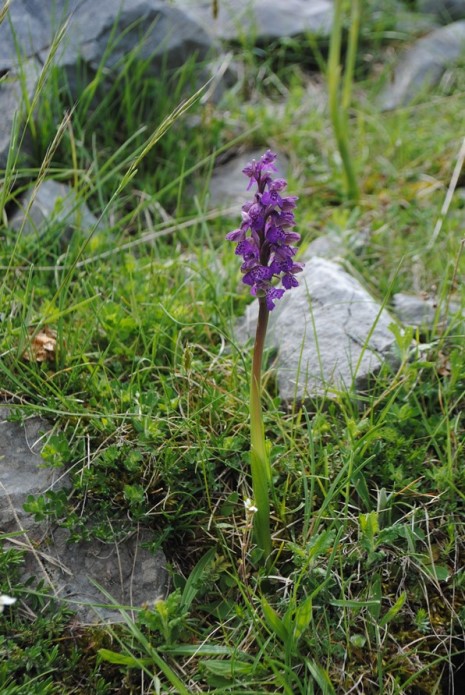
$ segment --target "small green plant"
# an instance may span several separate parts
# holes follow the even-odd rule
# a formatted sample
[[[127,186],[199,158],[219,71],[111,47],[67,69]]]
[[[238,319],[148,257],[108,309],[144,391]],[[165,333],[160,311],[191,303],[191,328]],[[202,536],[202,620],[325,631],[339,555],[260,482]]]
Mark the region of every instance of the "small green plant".
[[[48,518],[53,520],[63,518],[66,514],[68,506],[68,496],[65,490],[60,490],[56,492],[53,490],[48,490],[42,495],[35,497],[32,495],[28,495],[27,499],[23,506],[25,511],[33,515],[36,521],[42,521]]]

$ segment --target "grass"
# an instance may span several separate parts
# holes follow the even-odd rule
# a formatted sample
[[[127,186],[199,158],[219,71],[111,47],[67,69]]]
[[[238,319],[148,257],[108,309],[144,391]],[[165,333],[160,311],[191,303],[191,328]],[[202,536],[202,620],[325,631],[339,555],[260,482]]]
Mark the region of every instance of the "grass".
[[[351,117],[351,150],[361,195],[355,211],[345,200],[344,182],[329,121],[323,83],[294,65],[248,51],[244,94],[227,94],[221,106],[204,103],[194,87],[195,63],[159,80],[146,76],[144,63],[131,56],[111,90],[98,81],[74,104],[62,73],[48,66],[28,118],[36,160],[26,169],[13,151],[2,181],[5,212],[0,244],[1,392],[18,421],[40,414],[54,424],[43,453],[47,463],[70,473],[73,494],[29,499],[27,508],[38,517],[67,527],[73,542],[93,536],[108,541],[140,526],[152,532],[152,549],[163,548],[169,563],[172,590],[165,600],[130,613],[121,605],[122,625],[81,627],[73,621],[73,604],[51,602],[46,585],[21,582],[22,549],[1,538],[0,591],[19,599],[0,619],[0,688],[4,694],[105,693],[374,693],[415,695],[450,692],[465,650],[462,624],[465,619],[463,421],[465,359],[462,316],[427,331],[397,331],[400,367],[394,372],[386,367],[366,394],[341,393],[331,402],[284,409],[277,395],[272,369],[265,377],[264,414],[273,465],[272,531],[277,557],[273,577],[263,571],[252,544],[251,521],[242,502],[251,495],[247,461],[249,442],[247,402],[251,354],[235,345],[232,327],[250,299],[240,286],[237,259],[223,237],[236,223],[208,209],[208,179],[215,156],[241,146],[274,147],[290,159],[291,187],[300,197],[298,213],[303,248],[320,233],[338,234],[347,246],[347,264],[381,302],[397,291],[428,291],[445,307],[452,296],[461,301],[463,199],[459,183],[434,245],[429,246],[461,145],[465,94],[460,79],[411,106],[385,115],[376,111],[376,81],[358,71]],[[98,232],[76,229],[67,247],[60,242],[61,229],[51,226],[41,237],[21,235],[6,225],[17,191],[46,177],[68,182],[101,221]],[[56,361],[39,363],[22,359],[31,326],[37,331],[46,325],[57,331]],[[314,106],[308,97],[310,86],[324,97]],[[102,592],[102,602],[113,604],[112,596]],[[162,95],[153,109],[153,92]]]

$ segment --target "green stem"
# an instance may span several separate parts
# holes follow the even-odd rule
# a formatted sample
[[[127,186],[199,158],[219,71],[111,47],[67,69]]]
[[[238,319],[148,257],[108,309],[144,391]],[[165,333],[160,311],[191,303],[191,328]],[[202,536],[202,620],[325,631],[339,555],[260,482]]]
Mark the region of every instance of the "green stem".
[[[262,362],[269,312],[265,298],[259,297],[259,311],[253,355],[250,395],[251,441],[251,471],[254,499],[257,510],[254,517],[254,525],[255,539],[258,546],[263,552],[267,562],[271,554],[270,512],[269,491],[271,479],[271,468],[266,448],[261,402],[261,380]]]
[[[334,14],[328,61],[328,95],[330,116],[340,155],[342,160],[345,179],[347,196],[353,203],[357,203],[359,196],[359,191],[349,147],[349,121],[348,117],[357,45],[360,23],[360,9],[359,0],[354,0],[351,18],[351,27],[349,35],[349,43],[346,58],[346,68],[341,95],[341,50],[342,36],[343,0],[335,0]]]
[[[360,33],[361,13],[361,4],[360,0],[352,0],[351,5],[351,14],[346,61],[343,84],[342,108],[346,112],[350,107],[356,60],[359,34]]]

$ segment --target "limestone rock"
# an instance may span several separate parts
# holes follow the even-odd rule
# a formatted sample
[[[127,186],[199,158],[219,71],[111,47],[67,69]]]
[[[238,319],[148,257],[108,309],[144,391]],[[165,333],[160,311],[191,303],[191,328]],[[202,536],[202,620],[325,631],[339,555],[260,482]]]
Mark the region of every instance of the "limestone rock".
[[[124,620],[120,612],[111,604],[118,604],[130,612],[132,607],[152,606],[159,599],[166,595],[168,587],[168,577],[164,555],[160,550],[154,555],[142,545],[151,539],[147,533],[134,533],[117,542],[105,543],[96,539],[74,543],[68,543],[69,532],[64,529],[56,529],[50,533],[46,553],[41,559],[41,567],[37,568],[37,562],[33,555],[29,555],[26,565],[26,571],[30,574],[44,578],[58,600],[62,599],[70,609],[75,612],[80,623],[112,622],[120,622]],[[104,592],[111,596],[110,600]]]
[[[84,202],[79,200],[74,190],[65,184],[50,180],[45,180],[36,187],[29,190],[21,201],[21,208],[11,217],[10,226],[17,230],[21,230],[23,235],[42,235],[48,228],[55,227],[61,239],[65,242],[69,241],[74,230],[79,230],[88,234],[97,224],[97,219]]]
[[[0,405],[0,529],[6,534],[22,531],[19,537],[13,536],[6,543],[19,542],[27,551],[22,575],[24,580],[31,578],[43,580],[45,589],[58,600],[65,600],[69,608],[76,612],[79,622],[122,621],[121,615],[116,609],[100,607],[93,604],[110,604],[109,600],[92,582],[97,582],[117,603],[126,607],[149,605],[166,594],[168,581],[163,552],[153,554],[142,545],[151,540],[151,535],[141,531],[112,544],[94,540],[68,544],[69,531],[59,528],[53,529],[49,523],[38,522],[22,508],[29,495],[38,496],[50,490],[56,491],[68,485],[69,481],[61,469],[46,467],[40,453],[43,440],[42,434],[51,428],[46,421],[36,417],[26,420],[24,425],[9,421],[10,408]]]
[[[465,19],[439,28],[420,39],[402,55],[395,69],[393,81],[383,91],[380,98],[381,107],[386,111],[407,104],[424,91],[438,83],[447,67],[452,63],[460,59],[465,49]]]
[[[395,15],[395,24],[394,31],[398,34],[399,38],[409,39],[422,36],[432,31],[440,26],[440,23],[435,16],[427,13],[423,14],[413,11],[408,11],[401,2],[402,7]]]
[[[330,233],[319,236],[312,241],[307,248],[305,254],[306,258],[310,258],[314,256],[331,260],[347,255],[348,250],[341,237]]]
[[[437,27],[438,23],[432,15],[428,13],[420,13],[416,11],[411,7],[412,3],[408,3],[403,0],[370,0],[366,7],[370,15],[370,22],[380,30],[382,31],[381,26],[389,32],[394,30],[400,39],[399,33],[405,37],[423,34]]]
[[[213,47],[213,41],[204,29],[173,3],[162,0],[98,0],[56,0],[52,3],[45,3],[40,0],[15,0],[9,8],[9,19],[0,24],[0,70],[9,70],[18,63],[17,49],[22,57],[37,56],[45,63],[55,35],[62,26],[66,29],[54,57],[54,63],[65,68],[67,73],[71,92],[77,97],[77,62],[80,57],[91,69],[96,70],[103,64],[107,71],[117,67],[134,48],[142,60],[147,60],[154,75],[158,73],[163,62],[168,67],[180,67],[194,54],[202,61]],[[17,38],[18,50],[15,45],[11,25]]]
[[[351,255],[358,255],[370,244],[371,231],[369,227],[364,227],[359,230],[355,230],[350,228],[338,231],[331,230],[315,238],[308,246],[305,251],[306,258],[310,258],[313,256],[318,256],[325,259],[334,260],[345,258]],[[297,231],[302,232],[298,225]]]
[[[57,63],[69,71],[71,92],[74,85],[73,80],[77,58],[81,57],[88,66],[96,71],[103,62],[107,70],[116,69],[131,51],[136,49],[141,60],[148,61],[151,73],[157,75],[163,63],[169,68],[183,66],[187,59],[195,54],[198,60],[204,60],[214,44],[204,28],[188,17],[172,3],[168,3],[163,0],[126,0],[116,3],[112,0],[101,0],[97,3],[92,0],[83,0],[74,14],[70,16],[69,26],[62,46],[57,51]]]
[[[22,525],[29,528],[35,525],[33,520],[22,508],[29,495],[37,496],[49,490],[56,490],[64,486],[65,481],[62,470],[44,466],[44,461],[40,454],[41,448],[42,434],[51,428],[46,421],[36,417],[26,420],[24,425],[8,420],[11,411],[8,407],[0,405],[0,528],[4,529],[19,520]]]
[[[32,58],[24,62],[16,72],[10,72],[4,75],[0,80],[0,170],[6,167],[11,145],[14,123],[17,118],[19,127],[17,135],[22,136],[21,123],[25,115],[26,101],[31,102],[38,82],[40,71],[40,65],[36,59]],[[28,139],[22,142],[22,156],[26,155],[30,148]]]
[[[299,402],[321,396],[330,396],[339,391],[362,390],[385,361],[395,361],[392,351],[395,341],[389,327],[393,320],[387,311],[382,308],[359,283],[335,262],[314,256],[306,262],[304,270],[299,276],[300,286],[285,294],[271,313],[266,346],[277,351],[275,364],[280,397],[284,401],[289,402],[296,398]],[[254,335],[259,302],[252,302],[237,329],[237,340],[243,342]]]
[[[42,66],[53,49],[53,64],[63,68],[67,77],[69,91],[74,98],[79,98],[82,87],[79,64],[81,58],[93,72],[102,68],[109,81],[113,71],[123,64],[126,56],[135,49],[140,59],[147,63],[149,73],[157,75],[164,64],[169,68],[182,67],[193,54],[200,61],[217,58],[220,52],[212,39],[205,30],[172,3],[164,0],[98,0],[55,0],[47,3],[42,0],[16,0],[9,5],[8,15],[0,25],[0,110],[2,117],[0,124],[0,170],[5,167],[10,145],[12,125],[15,117],[19,117],[20,126],[25,93],[31,103]],[[223,88],[234,80],[233,70],[222,63],[206,65],[198,80],[205,82],[214,74],[209,89],[216,99],[222,94]],[[54,39],[63,27],[60,43],[54,44]],[[29,148],[22,142],[22,153],[28,155]]]
[[[182,9],[215,37],[226,40],[240,41],[244,35],[252,38],[258,43],[281,38],[307,34],[329,36],[333,15],[333,4],[331,0],[288,0],[284,3],[278,0],[220,0],[216,18],[212,13],[212,0],[200,0],[196,2],[189,0],[177,0],[176,5]]]
[[[22,63],[23,59],[38,55],[40,51],[50,45],[53,29],[58,27],[63,19],[63,0],[58,0],[53,3],[54,10],[52,16],[52,3],[45,3],[41,0],[13,0],[8,10],[8,15],[0,25],[0,72],[8,71]],[[78,0],[69,0],[69,10],[73,11],[78,4]],[[53,26],[52,17],[55,17],[55,27]]]
[[[465,2],[462,0],[417,0],[417,4],[416,7],[417,11],[432,15],[436,17],[446,24],[457,20],[465,18]]]
[[[399,293],[393,296],[393,311],[401,322],[405,325],[428,330],[440,325],[444,325],[447,321],[449,316],[457,313],[461,308],[459,302],[451,301],[448,306],[448,317],[444,312],[444,308],[438,305],[437,300],[433,298]]]

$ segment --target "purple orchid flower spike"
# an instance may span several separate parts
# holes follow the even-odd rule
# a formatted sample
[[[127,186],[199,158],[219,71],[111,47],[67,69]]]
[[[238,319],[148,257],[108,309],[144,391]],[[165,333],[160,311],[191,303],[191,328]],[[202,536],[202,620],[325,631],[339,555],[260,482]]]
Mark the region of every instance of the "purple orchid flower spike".
[[[255,183],[257,187],[253,200],[244,204],[242,208],[242,223],[240,227],[226,235],[226,239],[237,243],[236,254],[243,258],[241,269],[244,275],[243,282],[251,287],[251,295],[265,298],[268,310],[275,308],[275,301],[281,298],[286,291],[299,285],[294,275],[302,271],[303,265],[292,260],[297,250],[293,244],[300,240],[300,235],[291,229],[295,226],[294,212],[297,197],[281,195],[288,183],[282,178],[273,178],[273,174],[277,171],[275,166],[276,154],[268,150],[258,161],[254,160],[243,169],[243,173],[250,179],[248,189]],[[281,279],[282,288],[276,288],[273,284],[274,279]]]
[[[303,265],[293,260],[298,249],[293,245],[301,238],[293,229],[295,225],[294,211],[297,197],[282,195],[288,183],[282,178],[274,178],[276,154],[268,150],[258,161],[254,160],[245,167],[243,173],[250,179],[247,191],[256,183],[254,198],[242,206],[242,223],[239,228],[227,234],[226,239],[236,243],[235,253],[242,258],[243,283],[250,287],[251,294],[259,299],[259,309],[253,354],[250,393],[251,473],[254,498],[254,531],[257,547],[262,551],[268,570],[272,565],[272,539],[270,527],[270,486],[272,482],[272,470],[265,438],[261,405],[261,370],[269,312],[275,308],[275,302],[283,297],[286,291],[299,285],[295,275],[303,270]],[[274,284],[277,279],[281,281],[281,288]]]

